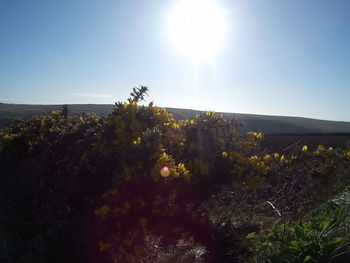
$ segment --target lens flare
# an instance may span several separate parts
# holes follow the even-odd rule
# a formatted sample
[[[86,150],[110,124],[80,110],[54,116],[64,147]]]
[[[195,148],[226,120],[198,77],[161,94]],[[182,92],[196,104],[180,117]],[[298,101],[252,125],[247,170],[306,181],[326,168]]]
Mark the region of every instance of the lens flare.
[[[162,177],[168,177],[170,175],[170,171],[168,166],[164,166],[161,170],[160,173]]]

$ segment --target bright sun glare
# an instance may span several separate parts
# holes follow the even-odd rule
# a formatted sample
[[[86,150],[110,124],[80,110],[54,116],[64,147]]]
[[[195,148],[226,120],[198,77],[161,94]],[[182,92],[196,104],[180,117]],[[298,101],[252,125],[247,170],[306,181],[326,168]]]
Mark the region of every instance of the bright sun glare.
[[[168,18],[168,32],[172,42],[179,51],[196,60],[212,58],[222,45],[227,28],[227,24],[224,10],[213,0],[183,0],[175,5],[171,11]]]

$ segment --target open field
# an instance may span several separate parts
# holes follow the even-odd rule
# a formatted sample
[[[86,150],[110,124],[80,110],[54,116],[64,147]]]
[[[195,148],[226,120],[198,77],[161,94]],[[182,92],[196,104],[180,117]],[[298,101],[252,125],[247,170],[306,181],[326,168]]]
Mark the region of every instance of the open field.
[[[267,134],[264,139],[261,143],[261,147],[266,148],[270,151],[277,152],[284,152],[288,150],[293,147],[301,147],[306,144],[310,150],[316,150],[319,144],[325,146],[323,147],[344,148],[349,147],[350,143],[350,133],[340,133],[338,134]]]

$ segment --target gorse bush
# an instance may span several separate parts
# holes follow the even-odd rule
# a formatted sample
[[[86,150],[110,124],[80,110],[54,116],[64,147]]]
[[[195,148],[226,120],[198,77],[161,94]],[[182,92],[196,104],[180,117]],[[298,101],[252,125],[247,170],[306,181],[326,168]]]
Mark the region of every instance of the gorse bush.
[[[174,246],[185,235],[189,235],[208,250],[207,254],[213,257],[217,250],[214,238],[215,234],[215,228],[209,219],[208,214],[203,205],[203,200],[219,186],[233,176],[228,169],[231,161],[222,152],[237,149],[239,141],[236,122],[228,122],[214,113],[209,112],[198,116],[193,120],[175,121],[172,116],[160,108],[154,107],[151,102],[147,107],[138,105],[135,98],[131,98],[127,103],[117,103],[114,112],[107,118],[103,130],[97,134],[98,142],[95,149],[99,156],[107,156],[102,160],[98,158],[101,167],[97,170],[106,174],[113,174],[115,179],[115,188],[110,188],[103,194],[100,206],[94,213],[100,217],[98,224],[100,251],[106,254],[106,261],[116,257],[120,260],[132,261],[144,258],[145,240],[150,237],[158,240],[157,246],[162,247]],[[111,233],[110,228],[117,228],[116,233]]]
[[[0,259],[16,262],[174,262],[229,262],[241,260],[249,250],[243,246],[244,237],[253,230],[264,228],[280,222],[276,217],[277,210],[283,218],[287,217],[291,220],[302,216],[321,202],[329,198],[342,188],[349,178],[350,151],[326,149],[320,146],[315,152],[308,151],[306,146],[286,154],[270,153],[258,146],[264,134],[253,132],[240,134],[241,124],[213,112],[205,112],[190,120],[175,120],[171,114],[151,103],[144,107],[138,104],[147,94],[148,89],[142,86],[134,89],[127,102],[116,102],[113,112],[103,118],[94,115],[70,116],[67,107],[48,116],[36,116],[15,122],[12,126],[0,133],[1,215],[0,219],[3,230],[3,246]],[[319,227],[322,218],[315,223],[303,223],[300,230],[288,225],[287,243],[297,239],[303,249],[311,247],[295,234],[305,230],[311,239],[315,228]],[[333,246],[340,236],[336,234],[328,236],[329,247]],[[335,257],[327,248],[321,250],[321,258]],[[298,252],[297,256],[288,253],[293,259],[316,255]],[[340,212],[338,222],[347,220]],[[275,206],[276,212],[269,205],[263,206],[268,201]]]
[[[76,219],[82,213],[84,201],[82,197],[82,190],[79,175],[81,153],[89,148],[95,137],[94,133],[98,130],[101,120],[95,115],[88,115],[80,117],[71,117],[65,119],[60,112],[54,112],[48,117],[40,117],[34,116],[27,120],[20,120],[10,127],[1,138],[0,166],[1,182],[1,201],[2,226],[7,233],[8,242],[6,254],[16,262],[25,262],[32,260],[44,262],[46,257],[51,258],[55,255],[57,261],[64,260],[69,256],[70,251],[74,246],[75,238],[74,231],[69,231],[77,224]],[[57,253],[55,247],[67,244],[67,253]],[[59,235],[63,231],[68,234]]]

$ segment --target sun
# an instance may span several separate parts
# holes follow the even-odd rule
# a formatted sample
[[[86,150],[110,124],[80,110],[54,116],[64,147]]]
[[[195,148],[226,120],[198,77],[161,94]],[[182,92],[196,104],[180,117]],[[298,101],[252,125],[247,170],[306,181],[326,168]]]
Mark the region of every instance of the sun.
[[[224,9],[219,6],[215,0],[182,0],[173,7],[168,17],[168,33],[172,43],[177,50],[196,60],[201,60],[211,58],[219,51],[223,44],[226,32],[227,32],[227,24]]]

